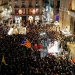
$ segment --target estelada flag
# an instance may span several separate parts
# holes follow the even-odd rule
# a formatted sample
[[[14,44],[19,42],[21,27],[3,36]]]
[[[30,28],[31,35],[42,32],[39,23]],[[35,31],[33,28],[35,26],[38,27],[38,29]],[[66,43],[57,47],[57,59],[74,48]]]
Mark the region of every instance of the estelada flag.
[[[26,39],[24,39],[21,44],[21,45],[25,45],[24,44],[26,41]]]
[[[72,10],[72,0],[70,0],[70,2],[69,9]]]
[[[31,48],[31,44],[28,39],[24,39],[21,44],[22,45],[28,47],[26,48]]]
[[[6,60],[5,62],[4,54],[2,58],[2,64],[3,62],[5,66],[6,64]]]

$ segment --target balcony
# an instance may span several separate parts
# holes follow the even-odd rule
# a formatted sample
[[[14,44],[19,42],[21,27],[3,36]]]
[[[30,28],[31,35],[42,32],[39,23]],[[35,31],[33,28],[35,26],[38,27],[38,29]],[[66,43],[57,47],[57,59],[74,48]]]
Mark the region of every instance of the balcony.
[[[24,5],[22,5],[21,8],[26,8],[26,6]]]
[[[39,8],[41,6],[37,5],[39,6],[35,6],[35,8]]]
[[[19,8],[19,6],[15,5],[14,8]]]
[[[8,2],[1,4],[0,6],[3,6],[8,5]]]
[[[33,6],[31,5],[27,6],[30,8],[33,8]]]

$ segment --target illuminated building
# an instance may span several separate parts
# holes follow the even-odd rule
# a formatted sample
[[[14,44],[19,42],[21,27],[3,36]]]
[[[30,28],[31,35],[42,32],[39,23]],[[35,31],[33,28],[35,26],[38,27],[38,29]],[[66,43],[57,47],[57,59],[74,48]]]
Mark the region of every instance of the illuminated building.
[[[60,21],[59,19],[60,28],[63,29],[67,27],[70,32],[70,33],[75,34],[75,0],[60,0]]]
[[[20,23],[27,22],[28,21],[32,23],[32,22],[42,20],[42,3],[43,5],[42,0],[11,0],[12,4],[12,10],[13,20],[14,18],[16,22]]]
[[[0,18],[1,20],[7,16],[8,16],[8,13],[10,13],[9,8],[10,10],[10,0],[0,0]],[[7,18],[8,18],[9,17],[7,17]]]

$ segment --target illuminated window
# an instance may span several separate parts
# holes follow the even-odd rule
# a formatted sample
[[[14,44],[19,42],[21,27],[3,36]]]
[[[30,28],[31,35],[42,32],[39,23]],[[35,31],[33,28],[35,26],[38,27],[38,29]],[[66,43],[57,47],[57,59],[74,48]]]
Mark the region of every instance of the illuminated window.
[[[15,9],[15,14],[21,14],[19,15],[25,14],[26,10],[25,12],[25,9]]]
[[[22,9],[19,9],[18,13],[21,14],[22,14]]]
[[[29,14],[32,14],[32,9],[27,10],[29,11]]]
[[[40,20],[40,17],[39,16],[35,16],[35,20],[38,21]]]
[[[32,10],[33,14],[35,14],[35,8]]]
[[[35,10],[36,15],[37,14],[39,14],[39,9],[37,7]]]

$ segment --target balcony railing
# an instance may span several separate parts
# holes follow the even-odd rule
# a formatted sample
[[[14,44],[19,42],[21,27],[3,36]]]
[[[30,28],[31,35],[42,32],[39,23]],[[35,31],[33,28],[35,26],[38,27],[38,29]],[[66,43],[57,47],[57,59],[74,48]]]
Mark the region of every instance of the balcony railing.
[[[34,6],[30,5],[27,7],[31,8]]]
[[[1,4],[0,6],[8,5],[8,2]]]
[[[14,8],[18,8],[20,7],[15,5]]]
[[[26,8],[26,6],[24,5],[22,5],[21,8]]]
[[[41,7],[38,5],[39,6],[34,6],[37,8]]]

